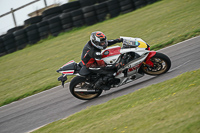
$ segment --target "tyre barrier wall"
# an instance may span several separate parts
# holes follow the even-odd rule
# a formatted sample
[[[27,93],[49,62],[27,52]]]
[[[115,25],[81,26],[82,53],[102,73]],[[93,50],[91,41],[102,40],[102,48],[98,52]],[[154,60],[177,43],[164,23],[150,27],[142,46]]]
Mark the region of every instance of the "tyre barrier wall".
[[[37,43],[40,39],[39,32],[38,33],[38,28],[37,24],[33,24],[31,25],[26,28],[25,29],[27,35],[28,41],[29,44],[33,44]]]
[[[69,31],[73,28],[73,24],[72,17],[70,13],[62,13],[60,16],[62,27],[64,31]]]
[[[106,3],[108,8],[108,12],[109,12],[111,18],[118,16],[120,13],[121,12],[119,2],[115,0],[111,0]]]
[[[61,20],[59,16],[56,16],[48,20],[50,32],[51,35],[56,36],[62,31],[62,27]]]
[[[95,10],[95,6],[93,5],[85,7],[82,8],[82,9],[84,20],[86,25],[92,25],[98,22]]]
[[[23,47],[27,47],[25,46],[29,43],[26,30],[25,29],[21,29],[17,31],[16,31],[13,33],[14,35],[16,45],[17,49],[15,50],[19,50],[25,48]]]
[[[41,20],[47,20],[56,16],[60,15],[62,12],[61,7],[59,6],[55,7],[54,7],[46,10],[42,12],[42,15],[43,19]]]
[[[48,37],[50,33],[49,22],[47,20],[43,20],[42,22],[37,23],[38,30],[40,38],[43,39],[47,38]]]
[[[70,12],[70,13],[72,17],[73,25],[73,27],[80,27],[84,25],[85,23],[83,15],[82,9],[78,9],[76,10]]]
[[[108,8],[106,2],[102,2],[104,3],[101,3],[97,5],[95,5],[95,9],[98,22],[101,22],[105,20],[107,15],[109,12],[108,13]]]
[[[4,42],[2,37],[0,37],[0,56],[6,55],[7,53],[6,48],[5,50]]]
[[[9,29],[6,34],[0,36],[0,56],[8,54],[24,48],[28,44],[33,44],[37,43],[41,39],[46,39],[49,35],[56,36],[60,33],[72,30],[75,27],[80,27],[84,25],[92,25],[96,23],[101,22],[109,18],[112,18],[122,14],[130,12],[134,10],[155,2],[159,0],[80,0],[64,4],[60,6],[54,7],[43,11],[41,16],[32,17],[24,21],[24,25]]]
[[[17,50],[17,49],[14,36],[13,33],[9,33],[4,36],[3,37],[3,43],[5,47],[5,49],[8,54],[13,52]]]
[[[65,13],[70,13],[68,12],[73,11],[81,8],[81,5],[79,1],[75,1],[61,5],[62,12]]]

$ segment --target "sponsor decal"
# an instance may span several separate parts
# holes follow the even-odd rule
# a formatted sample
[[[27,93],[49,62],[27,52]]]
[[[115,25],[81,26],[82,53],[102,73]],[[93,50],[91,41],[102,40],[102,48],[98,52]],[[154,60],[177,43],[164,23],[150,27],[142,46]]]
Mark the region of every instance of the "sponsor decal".
[[[142,64],[143,63],[141,63],[137,65],[128,69],[128,72],[130,72],[139,68]]]
[[[131,67],[131,64],[129,69],[128,67],[128,72],[130,72],[138,69],[142,64],[142,61],[141,63],[135,66]],[[122,73],[122,71],[118,71],[120,72],[117,72],[116,76]]]
[[[74,72],[74,70],[69,70],[71,71],[62,71],[62,74],[72,75]]]

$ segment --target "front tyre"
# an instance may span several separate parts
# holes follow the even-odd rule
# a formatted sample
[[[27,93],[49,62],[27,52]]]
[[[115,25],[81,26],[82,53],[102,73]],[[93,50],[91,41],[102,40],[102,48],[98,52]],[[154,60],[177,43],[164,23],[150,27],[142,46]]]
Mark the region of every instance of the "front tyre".
[[[72,95],[77,98],[83,100],[90,100],[96,98],[100,95],[101,95],[102,91],[103,90],[99,90],[96,92],[75,92],[75,89],[88,89],[90,85],[87,81],[86,83],[86,79],[83,77],[78,76],[74,77],[70,83],[70,87],[69,88]]]
[[[165,73],[170,69],[171,65],[171,61],[168,56],[167,56],[164,54],[157,52],[156,53],[150,60],[154,63],[154,66],[153,67],[145,65],[143,65],[141,66],[143,71],[145,71],[143,72],[149,75],[160,75]]]

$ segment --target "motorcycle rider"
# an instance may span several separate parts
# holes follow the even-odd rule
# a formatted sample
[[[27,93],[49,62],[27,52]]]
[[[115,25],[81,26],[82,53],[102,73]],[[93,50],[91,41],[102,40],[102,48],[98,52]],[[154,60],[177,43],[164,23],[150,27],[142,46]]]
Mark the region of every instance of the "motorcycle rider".
[[[104,61],[102,60],[101,55],[101,50],[103,50],[107,48],[107,46],[109,46],[113,45],[117,43],[123,42],[123,39],[121,38],[113,40],[107,40],[107,38],[105,34],[103,32],[99,31],[96,31],[91,33],[90,39],[84,47],[82,53],[81,57],[82,63],[83,64],[81,69],[80,72],[81,75],[86,75],[90,73],[91,72],[97,73],[105,75],[105,76],[101,78],[95,83],[95,87],[98,88],[105,90],[109,90],[111,86],[105,85],[108,81],[113,79],[113,73],[117,72],[116,71],[115,68],[118,66],[115,64],[111,66],[106,65]]]

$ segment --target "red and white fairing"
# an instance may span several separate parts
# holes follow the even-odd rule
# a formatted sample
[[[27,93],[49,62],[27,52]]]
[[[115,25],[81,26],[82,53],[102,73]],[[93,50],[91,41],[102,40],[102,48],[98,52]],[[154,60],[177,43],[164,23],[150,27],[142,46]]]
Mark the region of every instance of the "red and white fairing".
[[[121,83],[119,84],[122,84],[132,77],[132,76],[136,76],[134,77],[138,78],[143,75],[138,75],[138,72],[137,72],[143,63],[143,62],[148,60],[149,62],[147,63],[151,66],[152,65],[149,57],[150,55],[154,55],[155,54],[150,52],[152,51],[147,50],[147,46],[146,42],[139,38],[123,37],[122,38],[126,41],[122,43],[130,44],[135,43],[136,47],[132,48],[122,48],[119,46],[110,47],[102,51],[102,58],[107,65],[111,65],[115,63],[118,63],[120,55],[123,54],[131,52],[133,52],[137,53],[140,57],[134,60],[127,63],[124,67],[119,69],[116,73],[115,78],[119,78]],[[124,75],[123,71],[126,70],[127,68],[127,78],[124,77]]]
[[[102,58],[106,64],[113,64],[117,61],[118,57],[119,59],[121,47],[119,46],[115,46],[111,47],[106,49],[107,50],[102,51]]]

